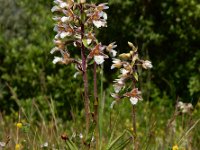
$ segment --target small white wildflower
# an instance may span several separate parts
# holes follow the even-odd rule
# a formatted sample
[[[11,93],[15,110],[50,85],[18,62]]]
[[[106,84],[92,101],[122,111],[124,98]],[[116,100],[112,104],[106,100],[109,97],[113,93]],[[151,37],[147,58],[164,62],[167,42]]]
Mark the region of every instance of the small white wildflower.
[[[107,20],[107,14],[105,12],[101,11],[99,15],[101,18],[102,16],[104,20]]]
[[[190,103],[188,103],[187,107],[191,109],[193,109],[193,105]]]
[[[93,24],[98,28],[102,27],[106,27],[106,22],[105,21],[97,20],[93,20]]]
[[[66,36],[70,36],[72,34],[68,32],[61,32],[60,34],[60,38],[62,38],[62,39],[66,37]]]
[[[6,143],[4,142],[0,142],[0,147],[5,147],[6,145]]]
[[[122,64],[122,63],[120,59],[115,59],[114,57],[112,63],[113,61],[113,63],[111,67],[111,69],[117,68],[121,68]]]
[[[63,58],[54,56],[53,64],[55,64],[59,62],[63,62]]]
[[[145,60],[144,62],[143,60],[142,67],[145,69],[149,69],[153,67],[151,61]]]
[[[183,102],[179,101],[177,105],[178,108],[182,108],[184,104]]]
[[[132,97],[131,96],[130,101],[132,105],[136,105],[138,101],[138,98],[134,97]]]
[[[63,16],[61,19],[62,22],[66,22],[69,21],[70,17]]]
[[[192,110],[193,109],[193,105],[190,103],[184,103],[180,101],[181,102],[178,102],[177,106],[179,110],[183,113],[190,113]]]
[[[124,85],[125,84],[115,84],[113,85],[115,93],[119,93],[122,88]]]
[[[125,75],[129,73],[129,71],[123,68],[121,70],[120,68],[120,72],[123,74],[121,75]]]
[[[118,78],[120,79],[116,79],[112,82],[115,82],[119,84],[124,85],[124,78]]]
[[[82,133],[79,134],[80,139],[84,138],[83,137]]]
[[[46,142],[42,144],[41,147],[41,148],[45,148],[48,147],[48,142]]]
[[[92,39],[87,39],[87,44],[90,45],[92,41]]]
[[[94,56],[94,58],[95,62],[99,65],[103,63],[104,61],[104,56],[98,55]]]
[[[103,16],[103,17],[106,21],[107,19],[107,15],[104,11]]]
[[[117,42],[113,42],[109,44],[106,48],[106,50],[113,56],[111,57],[115,57],[117,53],[117,51],[113,49],[117,47],[118,46],[114,44]]]
[[[68,7],[68,4],[66,2],[62,2],[58,5],[62,8]]]
[[[51,10],[51,12],[55,12],[60,10],[60,7],[56,6],[53,6]]]
[[[54,38],[57,39],[61,36],[60,35],[59,33],[57,34],[56,34]]]
[[[114,57],[115,57],[117,53],[117,51],[115,50],[111,50],[110,52],[113,58]]]

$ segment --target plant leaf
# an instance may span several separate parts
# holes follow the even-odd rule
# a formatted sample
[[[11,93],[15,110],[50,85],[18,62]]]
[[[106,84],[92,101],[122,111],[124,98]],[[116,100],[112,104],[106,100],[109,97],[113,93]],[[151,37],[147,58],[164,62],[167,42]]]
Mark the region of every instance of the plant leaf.
[[[138,73],[136,72],[134,72],[133,75],[136,81],[138,81]]]
[[[89,46],[87,42],[87,39],[82,39],[83,45],[87,48],[89,48]]]
[[[88,146],[91,142],[92,138],[93,137],[96,124],[93,122],[90,127],[89,130],[88,137],[87,135],[86,142]]]
[[[114,147],[116,143],[122,139],[126,132],[125,131],[114,140],[110,143],[106,149],[109,150],[110,150]]]
[[[67,146],[70,150],[78,150],[78,149],[74,142],[72,142],[69,138],[66,142]]]

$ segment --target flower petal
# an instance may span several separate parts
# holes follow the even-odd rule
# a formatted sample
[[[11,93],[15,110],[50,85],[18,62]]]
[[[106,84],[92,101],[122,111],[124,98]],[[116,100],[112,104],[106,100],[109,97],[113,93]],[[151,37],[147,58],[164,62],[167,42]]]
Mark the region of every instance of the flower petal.
[[[59,50],[59,48],[57,47],[55,47],[51,49],[50,53],[53,54],[54,52]]]
[[[98,65],[103,63],[104,61],[104,56],[98,55],[93,57],[95,58],[94,59],[95,61]]]
[[[116,102],[116,101],[113,101],[110,106],[110,107],[112,110],[114,106]]]
[[[87,44],[90,45],[92,41],[92,39],[87,39]]]
[[[59,62],[63,62],[63,58],[59,57],[56,57],[55,55],[53,62],[55,64]]]
[[[51,12],[61,11],[59,10],[61,9],[57,6],[53,6],[51,10]]]
[[[115,84],[113,85],[115,93],[119,93],[122,88],[123,88],[124,84]]]
[[[121,70],[120,68],[120,72],[123,74],[121,75],[125,75],[129,73],[129,71],[123,68]]]
[[[73,76],[75,79],[80,73],[80,72],[76,72]]]
[[[113,63],[111,66],[111,69],[114,69],[115,67],[115,65]]]
[[[69,21],[70,17],[63,16],[61,19],[62,22],[66,22]]]
[[[68,4],[64,2],[62,2],[58,5],[62,8],[64,8],[68,6]]]
[[[105,21],[97,20],[93,20],[93,24],[98,28],[107,26],[106,25],[106,22]]]
[[[117,51],[113,50],[111,50],[112,57],[115,57],[117,53]]]
[[[153,67],[151,61],[145,60],[144,62],[143,60],[142,67],[145,69],[151,69]]]
[[[60,37],[61,38],[63,39],[64,38],[67,36],[70,36],[72,34],[69,32],[61,32]]]
[[[4,142],[0,142],[0,147],[5,147],[6,145],[6,143]]]
[[[132,105],[136,105],[138,101],[139,100],[135,97],[131,97],[130,100],[130,101]]]

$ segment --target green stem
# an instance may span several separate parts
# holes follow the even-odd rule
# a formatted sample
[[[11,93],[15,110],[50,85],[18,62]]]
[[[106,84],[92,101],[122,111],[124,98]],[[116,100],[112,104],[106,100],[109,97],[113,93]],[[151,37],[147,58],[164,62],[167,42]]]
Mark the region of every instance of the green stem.
[[[134,150],[138,150],[138,145],[137,138],[136,125],[136,108],[134,104],[132,107],[132,117],[133,125],[132,123],[133,129],[133,136]]]
[[[99,133],[98,126],[99,128],[98,122],[99,124],[98,117],[98,102],[97,87],[97,75],[96,71],[97,69],[97,65],[95,61],[94,63],[94,73],[93,71],[94,79],[94,121],[96,126],[95,131],[96,146],[96,150],[100,149],[99,148]]]
[[[103,92],[103,69],[104,67],[102,63],[101,68],[101,73],[100,71],[101,79],[101,88],[100,93],[101,91],[101,96],[100,100],[102,100],[98,103],[100,104],[99,109],[99,136],[100,150],[102,146],[102,123],[103,109],[103,97],[104,99]]]
[[[81,44],[81,50],[82,64],[83,74],[84,90],[84,106],[85,110],[86,122],[86,132],[88,135],[90,123],[90,108],[89,104],[88,89],[88,82],[87,73],[86,62],[87,64],[86,60],[85,47],[82,41]],[[84,35],[85,31],[83,22],[81,22],[81,41],[84,37]],[[84,12],[82,4],[80,6],[81,14],[81,16]]]
[[[136,122],[136,107],[134,104],[132,107],[132,120],[133,134],[133,138],[134,150],[138,150],[138,144],[137,137]],[[133,87],[134,89],[136,85],[136,81],[133,77]],[[136,71],[137,69],[135,66],[134,70]]]

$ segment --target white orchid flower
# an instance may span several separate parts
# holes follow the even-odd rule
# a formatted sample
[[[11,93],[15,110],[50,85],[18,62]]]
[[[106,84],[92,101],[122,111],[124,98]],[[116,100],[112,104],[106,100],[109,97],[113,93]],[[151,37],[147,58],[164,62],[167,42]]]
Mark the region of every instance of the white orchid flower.
[[[99,65],[103,63],[105,60],[104,61],[104,56],[98,55],[94,56],[94,58],[95,62]]]
[[[145,69],[151,69],[153,67],[151,61],[145,60],[144,62],[143,60],[142,67]]]
[[[134,97],[132,97],[131,96],[130,101],[132,105],[136,105],[138,101],[138,98]]]

